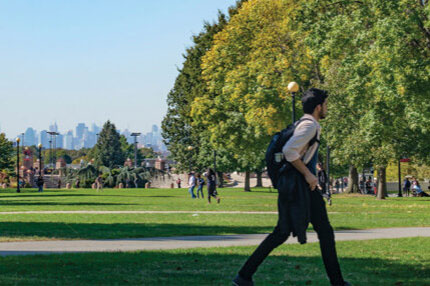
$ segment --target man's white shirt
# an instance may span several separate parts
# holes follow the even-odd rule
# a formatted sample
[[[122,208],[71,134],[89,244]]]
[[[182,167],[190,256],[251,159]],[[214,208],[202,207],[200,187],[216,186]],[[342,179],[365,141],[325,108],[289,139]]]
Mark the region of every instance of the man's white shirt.
[[[196,179],[194,175],[192,175],[191,177],[190,175],[189,181],[188,183],[190,187],[193,186],[197,185],[196,184]]]
[[[308,164],[314,155],[319,145],[315,143],[311,146],[308,146],[310,142],[317,132],[317,139],[320,139],[321,128],[319,123],[313,116],[309,114],[304,114],[301,119],[307,118],[312,120],[305,120],[299,123],[296,127],[294,132],[292,136],[283,147],[282,151],[285,157],[288,162],[292,162],[296,160],[301,158],[304,163]]]

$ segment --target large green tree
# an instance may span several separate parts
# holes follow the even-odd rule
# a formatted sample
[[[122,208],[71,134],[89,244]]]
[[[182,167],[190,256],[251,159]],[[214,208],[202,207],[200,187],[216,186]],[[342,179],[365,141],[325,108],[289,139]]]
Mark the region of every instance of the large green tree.
[[[12,170],[13,168],[13,160],[14,156],[13,143],[7,139],[4,133],[0,133],[0,171],[7,170]]]
[[[423,147],[428,142],[429,94],[430,90],[429,71],[429,8],[423,1],[392,1],[370,0],[368,1],[307,1],[302,4],[305,8],[304,27],[308,35],[307,43],[314,57],[318,61],[321,72],[321,84],[333,94],[330,106],[330,114],[325,126],[328,132],[328,140],[333,149],[334,156],[356,166],[365,166],[371,161],[378,170],[378,198],[383,198],[385,194],[385,170],[389,161],[412,155],[428,159],[428,154]]]
[[[203,78],[206,82],[208,92],[195,98],[192,107],[193,125],[204,126],[209,132],[211,144],[216,148],[224,149],[237,160],[237,170],[246,171],[249,179],[249,172],[264,169],[264,154],[271,136],[291,122],[291,100],[287,92],[288,83],[294,80],[306,87],[313,73],[312,63],[301,38],[297,37],[295,33],[297,23],[293,20],[297,6],[295,1],[272,0],[250,1],[243,4],[242,8],[231,19],[225,29],[215,36],[213,46],[205,55],[202,62]],[[244,188],[249,191],[249,182]]]
[[[107,121],[104,125],[99,135],[97,143],[94,148],[94,154],[95,164],[99,166],[105,166],[109,168],[117,167],[123,165],[125,160],[125,155],[121,145],[120,135],[116,129],[114,124],[109,121]]]
[[[162,133],[165,142],[171,154],[171,158],[178,162],[177,169],[181,171],[188,170],[190,167],[196,170],[201,170],[209,166],[211,161],[208,154],[212,154],[215,150],[212,145],[208,143],[209,134],[204,126],[197,126],[193,124],[194,119],[190,116],[191,104],[195,98],[207,93],[207,88],[202,78],[202,58],[208,50],[212,47],[214,35],[221,31],[227,23],[229,18],[236,13],[244,1],[241,1],[237,1],[236,5],[229,9],[229,17],[220,12],[215,23],[204,23],[203,31],[197,35],[193,36],[193,45],[187,49],[184,55],[184,63],[176,79],[174,86],[170,92],[167,99],[168,107],[167,113],[162,123]],[[233,166],[233,162],[229,160],[228,164],[223,164],[224,160],[222,160],[219,166],[223,171],[231,170]],[[219,154],[225,154],[224,150],[217,150]]]

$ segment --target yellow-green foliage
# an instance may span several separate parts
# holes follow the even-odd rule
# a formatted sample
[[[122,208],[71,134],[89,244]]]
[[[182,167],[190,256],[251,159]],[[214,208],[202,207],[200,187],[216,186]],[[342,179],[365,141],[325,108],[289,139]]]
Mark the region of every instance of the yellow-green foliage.
[[[425,179],[429,179],[430,177],[430,167],[425,165],[421,165],[411,162],[402,162],[401,165],[401,174],[402,180],[407,176],[411,176],[415,177],[421,181]],[[387,177],[387,181],[398,181],[398,163],[396,162],[391,162],[387,167],[386,175]]]
[[[211,142],[215,145],[221,146],[234,152],[244,159],[243,166],[248,166],[251,161],[260,161],[270,136],[286,126],[290,117],[291,103],[286,87],[290,81],[297,81],[304,84],[308,81],[311,67],[311,58],[308,50],[303,43],[303,35],[297,35],[297,24],[294,20],[298,1],[286,0],[252,0],[245,3],[238,13],[230,21],[224,30],[214,37],[214,44],[211,50],[204,56],[202,66],[204,79],[207,83],[209,92],[194,100],[191,113],[196,125],[202,124],[212,132]]]

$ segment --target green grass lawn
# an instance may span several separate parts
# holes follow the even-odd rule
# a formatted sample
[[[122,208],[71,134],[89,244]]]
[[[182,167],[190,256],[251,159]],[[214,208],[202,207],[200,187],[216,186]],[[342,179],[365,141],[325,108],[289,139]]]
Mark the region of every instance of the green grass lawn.
[[[276,211],[276,193],[261,188],[247,194],[239,189],[223,189],[219,191],[222,198],[221,204],[208,204],[206,200],[192,200],[185,189],[149,189],[106,190],[98,193],[93,190],[48,190],[43,193],[38,193],[33,190],[24,190],[20,195],[11,190],[0,190],[0,197],[0,241],[42,239],[91,239],[193,235],[240,234],[241,233],[266,233],[272,231],[277,219],[277,214],[193,214],[194,211]],[[335,229],[358,229],[388,227],[430,226],[430,198],[389,198],[383,201],[378,201],[374,197],[357,195],[353,196],[335,195],[332,206],[327,206],[331,222]],[[65,211],[69,210],[121,210],[188,211],[192,213],[172,214],[1,214],[8,211]]]
[[[207,248],[179,250],[123,253],[92,253],[49,255],[0,257],[0,285],[179,285],[230,285],[230,280],[255,247],[231,247],[227,248]],[[421,286],[430,285],[430,238],[410,238],[402,239],[338,242],[337,246],[344,277],[354,285],[378,286],[393,285],[408,285]],[[318,243],[300,245],[284,245],[275,250],[260,268],[254,278],[258,285],[329,285],[322,262]]]

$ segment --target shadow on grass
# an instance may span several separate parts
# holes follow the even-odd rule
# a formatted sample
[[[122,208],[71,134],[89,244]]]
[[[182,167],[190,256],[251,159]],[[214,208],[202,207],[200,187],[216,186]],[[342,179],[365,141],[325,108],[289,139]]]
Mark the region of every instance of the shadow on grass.
[[[36,237],[62,239],[109,239],[132,238],[164,237],[177,236],[218,235],[235,234],[263,234],[272,232],[275,225],[263,226],[249,226],[211,225],[159,223],[71,223],[49,222],[0,222],[0,232],[1,236],[15,239],[24,239],[29,238],[33,239]],[[347,226],[338,226],[334,228],[337,231],[347,232],[355,229]],[[310,225],[307,231],[313,231],[312,225]]]
[[[0,281],[1,285],[17,284],[32,284],[36,281],[43,281],[44,285],[60,285],[65,283],[69,285],[219,285],[231,285],[231,280],[253,249],[249,247],[240,248],[188,250],[140,252],[130,253],[83,253],[73,254],[1,257]],[[371,286],[382,285],[413,285],[422,286],[430,284],[430,279],[422,269],[423,261],[416,261],[412,260],[397,262],[379,257],[360,258],[349,257],[341,259],[341,264],[345,278],[354,285],[367,285]],[[264,262],[255,276],[256,285],[308,285],[325,286],[329,285],[317,247],[306,247],[306,254],[302,255],[300,251],[292,251],[295,256],[288,256],[289,249],[283,250],[282,255],[278,254],[271,256]]]
[[[97,203],[85,202],[81,203],[75,202],[66,203],[58,202],[46,202],[40,201],[34,202],[22,201],[12,200],[14,201],[0,200],[0,205],[7,206],[107,206],[134,205],[138,205],[140,204],[136,204],[114,203]]]
[[[272,231],[272,227],[223,226],[184,224],[126,223],[114,223],[110,224],[92,223],[65,223],[43,222],[1,222],[0,229],[1,236],[16,239],[33,239],[37,237],[61,239],[109,239],[132,238],[164,237],[179,236],[209,235],[242,234],[267,233]]]
[[[10,195],[0,196],[0,200],[4,198],[41,198],[46,197],[44,198],[59,197],[95,197],[98,195],[86,194],[52,194],[48,192],[44,192],[40,193],[39,192],[35,192],[35,194],[31,193],[31,195],[26,194],[16,195]]]

